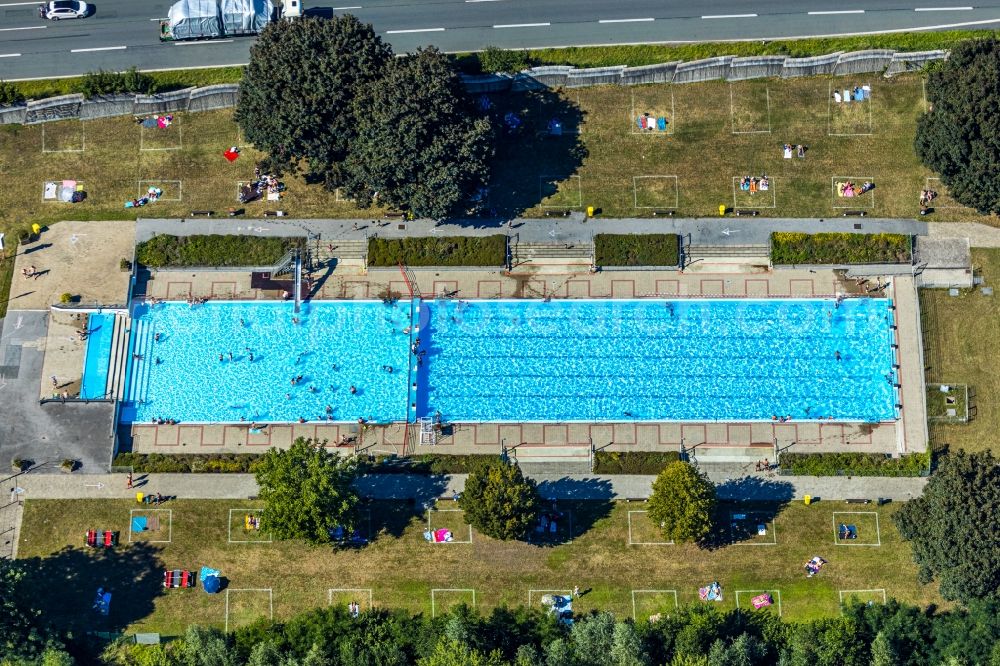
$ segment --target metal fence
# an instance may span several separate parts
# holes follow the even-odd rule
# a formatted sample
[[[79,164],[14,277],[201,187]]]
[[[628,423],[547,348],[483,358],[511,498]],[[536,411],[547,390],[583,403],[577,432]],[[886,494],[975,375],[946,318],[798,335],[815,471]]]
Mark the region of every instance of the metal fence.
[[[745,57],[723,56],[688,62],[672,62],[636,67],[617,66],[581,69],[570,66],[548,66],[531,68],[515,75],[482,75],[461,77],[468,91],[475,94],[494,92],[533,90],[558,87],[587,87],[597,85],[632,85],[662,83],[694,83],[715,80],[738,81],[765,78],[789,78],[820,75],[843,75],[881,72],[887,77],[919,70],[931,62],[948,58],[947,50],[902,53],[889,50],[866,50],[846,53],[842,52],[807,58],[793,58],[782,56],[761,56]],[[231,83],[192,88],[153,95],[113,95],[85,99],[80,93],[27,102],[20,106],[0,107],[0,124],[29,124],[72,119],[86,120],[113,116],[158,114],[185,111],[202,111],[235,107],[239,96],[239,84]]]

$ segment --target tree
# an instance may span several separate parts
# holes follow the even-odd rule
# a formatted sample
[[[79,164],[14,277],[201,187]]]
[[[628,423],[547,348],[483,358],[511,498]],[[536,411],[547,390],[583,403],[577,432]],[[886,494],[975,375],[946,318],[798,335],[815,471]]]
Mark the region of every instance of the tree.
[[[916,152],[924,164],[937,173],[953,198],[983,214],[1000,212],[1000,117],[996,112],[1000,99],[1000,41],[991,38],[961,42],[952,49],[949,59],[938,65],[929,75],[926,88],[930,110],[919,118],[915,142]]]
[[[442,638],[436,645],[432,654],[417,660],[418,666],[503,666],[505,662],[497,652],[486,655],[469,647],[464,644],[449,638]]]
[[[311,441],[299,438],[286,450],[270,449],[260,460],[255,467],[260,499],[265,503],[261,518],[262,529],[277,539],[303,538],[315,543],[330,542],[330,531],[339,526],[349,533],[353,530],[359,498],[352,485],[357,473],[356,461],[329,452]]]
[[[41,612],[30,604],[30,591],[24,589],[22,583],[25,579],[24,563],[0,558],[0,664],[34,663],[39,660],[53,664],[72,663],[72,659],[65,661],[68,657],[56,635],[43,627]]]
[[[465,520],[485,535],[502,540],[522,539],[536,521],[540,503],[536,486],[533,481],[524,477],[518,465],[496,458],[480,464],[468,475],[464,490],[459,499],[459,506],[464,510]]]
[[[899,662],[896,652],[889,637],[884,631],[880,631],[876,635],[871,644],[871,666],[897,666]]]
[[[648,517],[661,527],[662,532],[667,539],[677,542],[701,542],[709,535],[712,524],[712,514],[716,502],[715,485],[688,462],[678,461],[666,466],[653,483],[653,491],[648,503]]]
[[[393,62],[385,76],[362,91],[354,110],[357,126],[357,137],[347,161],[345,191],[360,207],[367,207],[376,202],[382,205],[410,210],[415,216],[441,218],[454,211],[489,180],[489,159],[493,153],[491,125],[488,117],[476,116],[458,75],[448,58],[436,50],[428,49]]]
[[[925,583],[937,578],[942,596],[949,600],[959,600],[966,604],[977,599],[997,599],[1000,586],[1000,559],[995,554],[1000,551],[1000,468],[990,452],[971,454],[959,451],[943,458],[936,472],[930,479],[921,497],[908,502],[895,514],[895,521],[902,537],[911,541],[914,561],[918,564],[920,580]]]
[[[357,125],[354,102],[359,90],[369,86],[381,77],[392,58],[392,50],[375,33],[371,25],[363,24],[352,15],[339,15],[329,19],[311,18],[269,23],[251,47],[249,62],[240,85],[240,96],[234,117],[248,140],[268,154],[272,167],[295,169],[301,159],[306,162],[311,173],[323,176],[328,187],[336,187],[339,164],[346,156]]]

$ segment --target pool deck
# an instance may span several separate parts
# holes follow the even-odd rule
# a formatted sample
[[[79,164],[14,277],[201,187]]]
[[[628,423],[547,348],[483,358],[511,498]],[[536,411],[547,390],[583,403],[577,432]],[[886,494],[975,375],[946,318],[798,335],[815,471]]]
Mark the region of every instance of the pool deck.
[[[401,424],[372,427],[340,449],[351,453],[357,448],[375,454],[425,453],[429,452],[461,454],[499,452],[502,444],[519,448],[525,459],[581,461],[589,456],[590,445],[611,450],[678,450],[678,446],[697,447],[704,453],[731,453],[737,457],[770,457],[774,446],[802,451],[920,452],[928,446],[916,283],[911,276],[892,276],[899,350],[902,420],[874,425],[819,422],[762,423],[637,423],[453,424],[434,446],[420,444],[415,425],[408,430]],[[427,298],[446,294],[456,298],[620,298],[669,297],[784,298],[833,296],[842,293],[859,293],[864,288],[830,269],[804,270],[781,269],[748,273],[684,273],[676,271],[619,271],[510,276],[498,270],[411,270],[417,291]],[[358,427],[353,424],[306,423],[270,426],[264,433],[250,433],[247,424],[133,425],[133,450],[140,452],[260,452],[271,446],[286,447],[299,436],[327,442],[332,449],[344,437],[354,437]],[[177,299],[189,296],[252,300],[274,298],[274,294],[252,289],[246,273],[224,272],[161,274],[147,286],[151,297]],[[327,300],[380,298],[387,290],[406,296],[409,289],[398,270],[372,270],[366,275],[332,275],[318,284],[314,298]]]
[[[670,270],[604,271],[592,274],[567,267],[563,273],[509,275],[500,270],[476,270],[411,269],[415,288],[425,299],[445,295],[464,299],[523,298],[584,298],[703,297],[763,298],[774,297],[832,297],[840,293],[860,293],[853,279],[844,279],[831,270],[800,270],[782,269],[749,273],[685,273]],[[158,299],[185,300],[190,296],[235,300],[263,300],[276,298],[276,292],[251,288],[249,273],[218,271],[195,273],[188,271],[161,271],[147,285],[147,294]],[[407,297],[410,292],[398,269],[370,269],[367,275],[354,274],[342,275],[335,271],[327,277],[318,278],[313,298],[319,300],[380,299],[387,291]]]

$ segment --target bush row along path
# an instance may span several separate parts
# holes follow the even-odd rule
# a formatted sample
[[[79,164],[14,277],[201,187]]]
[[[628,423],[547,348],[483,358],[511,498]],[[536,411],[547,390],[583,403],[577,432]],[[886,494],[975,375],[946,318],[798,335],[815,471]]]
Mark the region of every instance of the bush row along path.
[[[642,218],[618,219],[597,217],[588,221],[582,213],[573,213],[569,217],[544,219],[515,219],[508,224],[499,220],[480,219],[460,220],[439,224],[431,220],[407,221],[400,230],[398,220],[346,219],[233,220],[228,218],[170,219],[139,219],[136,228],[137,243],[147,240],[158,234],[187,235],[240,233],[267,236],[302,236],[319,234],[324,239],[362,239],[375,234],[385,238],[441,236],[487,236],[503,232],[509,233],[522,242],[580,243],[591,241],[593,234],[622,234],[676,233],[699,245],[745,245],[768,244],[771,232],[821,233],[826,232],[894,233],[943,237],[969,237],[976,247],[1000,247],[1000,229],[977,223],[937,223],[914,220],[866,218],[797,219],[746,217],[705,218]]]

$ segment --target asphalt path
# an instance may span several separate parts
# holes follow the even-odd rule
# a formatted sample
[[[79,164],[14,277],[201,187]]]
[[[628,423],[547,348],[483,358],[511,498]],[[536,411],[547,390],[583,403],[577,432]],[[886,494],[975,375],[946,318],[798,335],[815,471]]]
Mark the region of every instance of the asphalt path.
[[[962,4],[968,0],[771,0],[765,3],[758,0],[631,0],[627,2],[603,0],[332,0],[319,4],[305,0],[306,10],[321,15],[352,13],[370,24],[401,53],[430,43],[446,51],[473,51],[489,45],[516,48],[581,45],[763,39],[1000,26],[1000,0],[980,5]],[[37,16],[37,2],[0,2],[0,80],[77,75],[98,69],[123,69],[133,66],[146,70],[245,64],[252,37],[181,43],[159,43],[158,20],[166,16],[170,2],[139,0],[97,0],[95,14],[83,20],[45,21]]]

